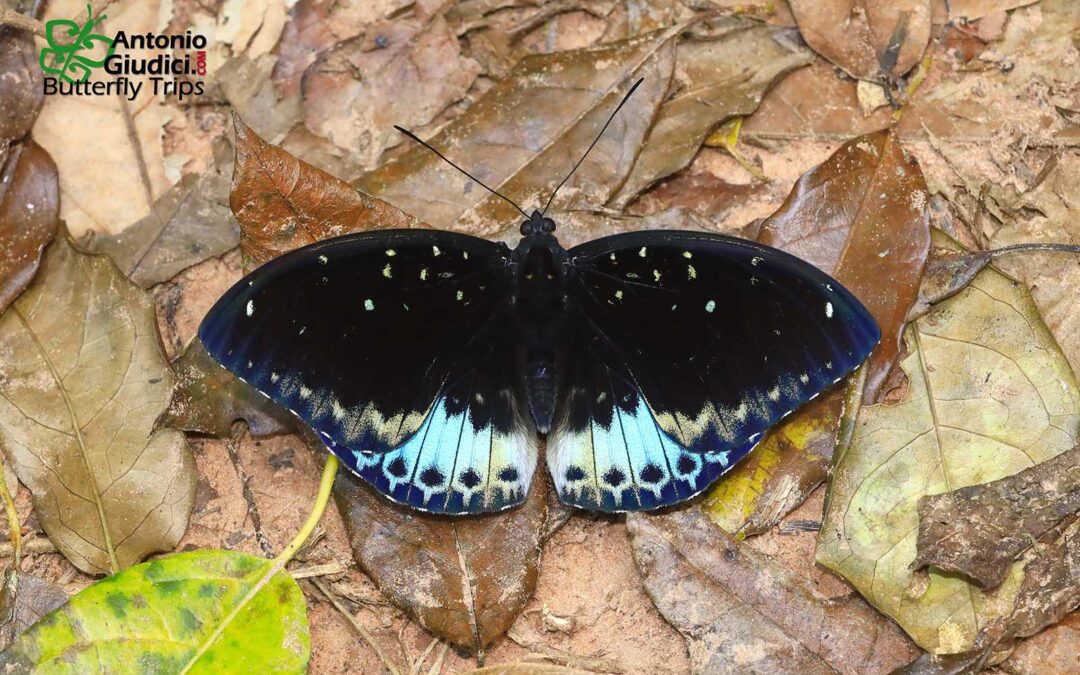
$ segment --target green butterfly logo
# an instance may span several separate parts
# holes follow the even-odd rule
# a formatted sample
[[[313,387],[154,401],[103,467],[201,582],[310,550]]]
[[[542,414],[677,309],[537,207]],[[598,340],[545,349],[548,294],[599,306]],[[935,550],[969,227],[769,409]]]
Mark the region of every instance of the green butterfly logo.
[[[44,72],[59,76],[62,80],[73,83],[86,81],[90,76],[92,69],[102,67],[115,48],[114,39],[92,32],[95,26],[107,17],[103,15],[96,19],[92,18],[90,5],[87,5],[88,20],[81,26],[76,21],[59,19],[48,21],[46,25],[46,36],[49,46],[41,50],[39,62]],[[105,50],[100,59],[96,60],[81,52],[100,52],[99,45],[104,45]]]

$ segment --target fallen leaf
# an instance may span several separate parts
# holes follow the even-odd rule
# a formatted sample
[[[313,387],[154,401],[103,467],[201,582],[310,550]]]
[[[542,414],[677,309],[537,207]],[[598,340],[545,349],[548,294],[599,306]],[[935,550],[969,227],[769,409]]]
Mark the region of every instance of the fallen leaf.
[[[364,32],[340,43],[318,57],[305,73],[302,87],[305,125],[313,132],[327,138],[353,155],[358,163],[367,168],[374,168],[385,150],[405,140],[392,126],[419,127],[429,123],[450,104],[462,98],[471,87],[479,72],[479,66],[461,53],[457,39],[444,19],[441,0],[416,1],[412,16],[400,16],[371,26]]]
[[[30,139],[12,146],[0,175],[0,240],[5,244],[0,250],[0,313],[28,286],[38,268],[43,250],[54,237],[58,226],[59,196],[57,170],[49,155]]]
[[[221,6],[213,42],[231,45],[232,55],[237,56],[242,54],[253,59],[269,52],[276,45],[288,18],[287,14],[288,4],[271,0],[226,0]]]
[[[378,199],[372,198],[341,181],[301,161],[277,147],[267,143],[236,117],[236,157],[231,196],[231,208],[241,226],[240,244],[245,260],[245,269],[255,267],[283,253],[313,242],[359,230],[421,226],[417,219]]]
[[[898,403],[863,406],[849,449],[837,461],[817,550],[817,561],[842,575],[879,609],[897,621],[922,648],[938,654],[969,650],[980,628],[993,619],[1008,614],[1021,580],[1021,565],[1014,565],[1002,586],[990,596],[959,577],[930,570],[928,577],[915,578],[909,566],[916,557],[917,498],[992,481],[1054,457],[1076,444],[1080,425],[1080,387],[1025,288],[988,266],[966,288],[908,327],[905,336],[908,352],[900,364],[908,379],[907,392]],[[943,235],[935,234],[935,245],[948,245]]]
[[[28,31],[8,26],[0,26],[0,72],[3,76],[0,80],[0,164],[5,147],[25,136],[30,130],[41,108],[44,99],[41,68],[37,66],[37,52],[35,48],[33,35]]]
[[[1029,5],[1035,4],[1039,0],[950,0],[945,6],[947,9],[947,15],[940,18],[944,20],[934,22],[943,24],[945,20],[952,21],[973,21],[994,13],[1001,12]],[[939,18],[935,16],[935,20]]]
[[[223,438],[231,438],[233,422],[244,420],[254,438],[289,432],[296,421],[284,408],[274,403],[256,389],[241,380],[214,361],[200,341],[194,339],[172,365],[177,377],[177,383],[168,406],[157,425]]]
[[[57,586],[37,576],[17,572],[9,568],[5,575],[4,585],[0,593],[0,650],[5,649],[29,627],[45,615],[67,602],[68,596]]]
[[[453,643],[479,653],[511,626],[531,596],[537,580],[542,541],[551,489],[542,471],[538,473],[525,504],[503,513],[451,519],[423,514],[387,501],[357,477],[343,473],[336,479],[334,495],[346,527],[356,561],[389,600],[427,629]]]
[[[789,0],[796,22],[803,37],[813,49],[855,78],[875,80],[903,75],[919,62],[929,41],[931,29],[931,13],[930,0],[893,0],[889,2],[869,2],[865,0]]]
[[[92,585],[72,597],[68,603],[43,618],[0,654],[0,666],[11,672],[41,671],[61,667],[71,672],[142,672],[171,673],[189,672],[306,673],[310,654],[310,640],[304,595],[295,581],[283,569],[272,575],[273,561],[235,552],[208,550],[171,555],[132,567]]]
[[[171,105],[160,102],[152,93],[153,85],[148,76],[129,76],[143,85],[137,98],[132,102],[121,96],[48,96],[33,129],[33,138],[49,152],[59,168],[62,216],[73,236],[79,237],[91,229],[115,234],[150,214],[154,204],[173,184],[167,174],[162,143],[164,125],[170,120],[184,116]],[[121,0],[110,4],[106,17],[98,27],[103,34],[114,35],[121,30],[129,34],[143,34],[158,29],[160,1]],[[85,0],[58,0],[48,4],[45,19],[65,19],[86,14]],[[112,76],[99,69],[89,78],[91,82],[111,80]],[[72,140],[73,129],[78,129],[77,143]]]
[[[733,539],[696,509],[686,509],[663,516],[628,514],[627,524],[636,560],[647,592],[665,618],[687,638],[693,673],[857,673],[872,669],[876,672],[906,663],[915,654],[912,646],[863,600],[854,594],[841,601],[830,601],[821,596],[808,579],[789,571],[762,554]]]
[[[229,208],[230,179],[229,175],[233,152],[232,145],[222,138],[215,143],[215,165],[202,173],[188,175],[164,194],[154,205],[150,214],[119,234],[111,235],[90,231],[79,245],[88,252],[107,254],[130,280],[144,288],[167,281],[183,270],[206,259],[229,251],[239,243],[239,227]]]
[[[607,202],[617,191],[631,167],[667,90],[674,63],[676,38],[681,29],[675,28],[597,47],[529,56],[521,61],[510,76],[496,84],[459,117],[445,125],[430,143],[525,209],[542,208],[551,191],[567,173],[595,137],[615,106],[638,77],[646,79],[620,112],[618,123],[612,125],[561,192],[552,210],[564,210],[571,201],[597,207]],[[392,162],[364,176],[355,183],[360,189],[383,198],[437,228],[455,229],[482,236],[517,230],[521,216],[515,209],[462,176],[425,148],[415,147]]]
[[[723,221],[732,210],[738,207],[740,202],[761,197],[766,192],[764,184],[736,184],[730,183],[709,173],[681,173],[662,181],[639,196],[627,207],[627,212],[634,215],[649,215],[675,206],[685,208],[716,221]]]
[[[0,447],[32,494],[35,511],[48,537],[77,568],[89,574],[107,573],[131,565],[152,552],[173,549],[185,531],[195,495],[195,464],[182,432],[170,429],[152,430],[154,422],[167,403],[174,379],[162,352],[150,297],[121,276],[106,257],[80,254],[62,238],[47,249],[42,271],[30,286],[0,317]]]
[[[804,48],[789,49],[776,39],[777,29],[739,20],[730,20],[730,28],[719,37],[711,40],[682,41],[676,48],[676,67],[672,85],[674,92],[660,107],[656,119],[634,161],[632,170],[608,205],[621,209],[649,185],[684,168],[689,164],[712,129],[727,119],[752,113],[769,87],[791,70],[807,65],[814,59],[811,51]]]
[[[943,494],[921,496],[918,501],[919,529],[917,544],[918,553],[912,564],[914,570],[930,565],[939,569],[963,574],[984,588],[994,588],[1004,580],[1012,563],[1046,533],[1080,508],[1080,445],[1050,459],[1010,476],[989,483],[971,486]]]
[[[925,205],[927,194],[920,168],[888,131],[881,131],[847,142],[827,160],[801,177],[779,210],[763,222],[757,239],[808,261],[834,276],[863,302],[878,321],[884,338],[863,367],[863,390],[849,393],[854,399],[846,409],[856,412],[860,396],[867,403],[874,399],[895,363],[906,318],[916,297],[929,249],[930,233]],[[705,509],[714,522],[732,532],[749,535],[767,531],[801,502],[829,473],[845,408],[843,388],[831,390],[769,432],[762,443],[719,482],[705,500]]]

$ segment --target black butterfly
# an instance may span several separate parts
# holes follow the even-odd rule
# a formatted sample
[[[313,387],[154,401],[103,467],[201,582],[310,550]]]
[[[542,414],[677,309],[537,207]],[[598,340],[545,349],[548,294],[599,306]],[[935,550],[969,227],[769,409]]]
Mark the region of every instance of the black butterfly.
[[[647,231],[605,237],[567,250],[559,244],[546,208],[526,216],[516,248],[465,235],[431,230],[386,230],[343,236],[288,253],[249,274],[220,299],[202,323],[198,335],[216,361],[294,413],[317,432],[346,465],[391,499],[428,512],[459,514],[498,511],[523,502],[538,462],[538,434],[547,434],[547,465],[562,501],[601,512],[652,509],[683,501],[702,491],[750,451],[767,429],[859,366],[880,339],[878,325],[857,299],[830,276],[791,255],[750,241],[697,232]]]

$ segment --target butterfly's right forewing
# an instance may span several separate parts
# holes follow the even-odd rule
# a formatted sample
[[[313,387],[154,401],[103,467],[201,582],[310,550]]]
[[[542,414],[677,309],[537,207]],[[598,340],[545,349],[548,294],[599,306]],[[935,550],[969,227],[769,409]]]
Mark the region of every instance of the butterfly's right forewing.
[[[229,290],[206,317],[198,334],[215,360],[297,415],[349,466],[390,498],[428,511],[462,513],[498,510],[522,501],[536,464],[536,438],[524,415],[515,374],[513,322],[507,316],[511,294],[505,247],[473,237],[437,231],[403,230],[374,232],[337,238],[296,250],[261,267]]]

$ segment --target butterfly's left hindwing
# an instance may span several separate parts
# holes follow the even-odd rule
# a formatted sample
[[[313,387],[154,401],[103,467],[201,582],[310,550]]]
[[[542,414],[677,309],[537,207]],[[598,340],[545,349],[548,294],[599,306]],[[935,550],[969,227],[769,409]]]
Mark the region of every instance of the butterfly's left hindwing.
[[[564,339],[566,365],[560,371],[560,395],[548,451],[549,468],[562,500],[587,508],[615,511],[646,509],[675,503],[696,494],[749,452],[768,428],[858,367],[881,337],[876,323],[859,301],[831,277],[802,261],[780,251],[750,242],[716,235],[662,231],[624,234],[593,241],[571,249],[567,286],[568,319]]]
[[[273,260],[240,281],[219,300],[200,326],[199,336],[214,359],[307,423],[344,463],[393,500],[432,512],[467,513],[501,510],[524,500],[537,461],[536,434],[524,416],[514,363],[515,323],[508,318],[510,295],[506,248],[477,238],[436,231],[406,230],[364,233],[313,244]]]

